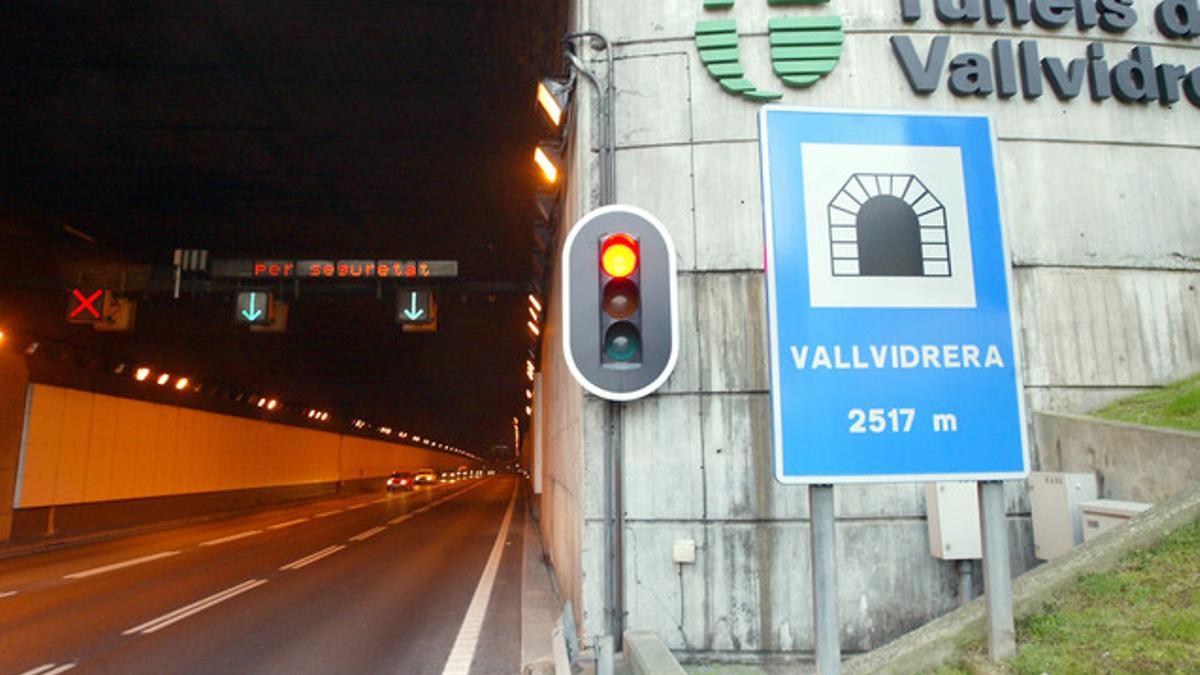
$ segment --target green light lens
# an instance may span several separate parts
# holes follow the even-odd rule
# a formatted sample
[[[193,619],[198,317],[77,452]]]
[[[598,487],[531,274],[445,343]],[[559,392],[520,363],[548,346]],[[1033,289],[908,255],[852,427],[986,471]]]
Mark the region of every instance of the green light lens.
[[[618,362],[628,362],[634,360],[640,352],[640,336],[635,326],[629,322],[623,321],[612,324],[606,332],[604,342],[604,353],[608,359]]]

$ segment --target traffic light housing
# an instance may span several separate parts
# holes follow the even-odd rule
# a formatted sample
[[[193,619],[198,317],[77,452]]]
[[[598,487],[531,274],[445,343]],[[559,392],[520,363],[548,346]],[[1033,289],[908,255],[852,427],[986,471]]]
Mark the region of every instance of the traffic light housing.
[[[599,208],[582,218],[568,234],[563,253],[564,325],[563,333],[565,358],[574,377],[588,391],[607,400],[626,401],[644,397],[662,385],[673,370],[678,352],[676,254],[668,232],[654,216],[636,207],[619,205]]]

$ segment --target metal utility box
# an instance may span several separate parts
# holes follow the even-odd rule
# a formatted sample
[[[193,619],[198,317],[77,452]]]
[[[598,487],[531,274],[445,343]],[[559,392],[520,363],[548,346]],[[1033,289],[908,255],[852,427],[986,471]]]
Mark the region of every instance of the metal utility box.
[[[1124,523],[1154,505],[1146,503],[1104,499],[1083,502],[1080,506],[1081,518],[1083,522],[1083,533],[1084,541],[1088,541],[1095,537]]]
[[[1097,498],[1097,480],[1091,473],[1032,472],[1028,479],[1032,515],[1035,555],[1039,559],[1050,560],[1069,552],[1073,546],[1083,542],[1083,524],[1078,508],[1080,504]]]
[[[981,527],[979,513],[979,504],[977,483],[973,481],[951,481],[926,484],[927,521],[929,530],[930,552],[933,557],[944,560],[978,559],[982,557]]]

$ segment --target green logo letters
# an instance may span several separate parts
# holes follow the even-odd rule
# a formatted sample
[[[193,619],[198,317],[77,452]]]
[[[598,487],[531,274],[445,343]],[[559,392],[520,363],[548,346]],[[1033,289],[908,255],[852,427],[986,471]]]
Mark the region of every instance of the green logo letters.
[[[798,88],[810,86],[833,70],[842,52],[844,37],[841,18],[837,16],[770,18],[768,25],[773,70],[787,86]],[[747,79],[739,61],[739,48],[736,21],[732,19],[701,20],[697,23],[695,38],[701,59],[710,74],[725,90],[752,100],[775,100],[782,97],[781,93],[761,90]],[[810,5],[825,4],[830,0],[766,0],[769,5]],[[734,6],[734,0],[704,0],[705,10],[729,10]]]

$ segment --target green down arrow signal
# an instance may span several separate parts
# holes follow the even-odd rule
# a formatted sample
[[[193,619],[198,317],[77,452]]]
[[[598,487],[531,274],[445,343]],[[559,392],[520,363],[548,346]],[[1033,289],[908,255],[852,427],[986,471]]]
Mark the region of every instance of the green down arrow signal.
[[[244,309],[241,313],[247,320],[252,322],[257,320],[262,316],[263,312],[256,308],[256,293],[251,293],[249,300],[249,310]]]
[[[414,321],[422,317],[425,313],[424,309],[418,308],[418,296],[417,292],[412,292],[411,297],[410,308],[403,311],[403,313],[408,320]]]

